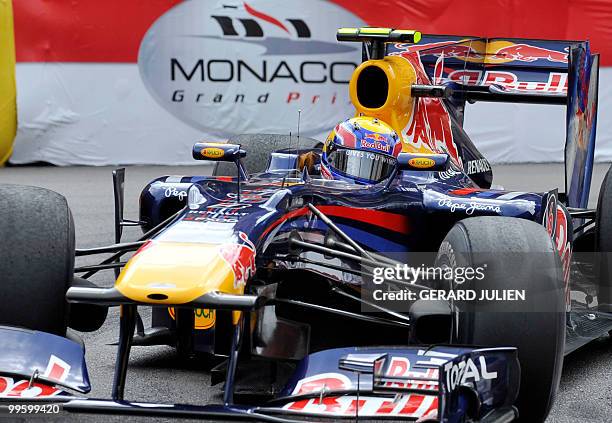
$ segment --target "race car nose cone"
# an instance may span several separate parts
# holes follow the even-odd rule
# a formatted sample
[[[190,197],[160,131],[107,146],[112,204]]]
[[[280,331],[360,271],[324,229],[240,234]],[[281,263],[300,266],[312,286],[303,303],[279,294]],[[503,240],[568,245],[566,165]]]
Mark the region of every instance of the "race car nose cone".
[[[188,303],[210,292],[219,292],[233,294],[243,294],[246,269],[244,263],[254,263],[253,257],[249,256],[249,250],[233,244],[216,244],[165,242],[153,242],[150,246],[140,251],[132,257],[117,280],[115,286],[122,294],[136,302],[158,304],[183,304]]]

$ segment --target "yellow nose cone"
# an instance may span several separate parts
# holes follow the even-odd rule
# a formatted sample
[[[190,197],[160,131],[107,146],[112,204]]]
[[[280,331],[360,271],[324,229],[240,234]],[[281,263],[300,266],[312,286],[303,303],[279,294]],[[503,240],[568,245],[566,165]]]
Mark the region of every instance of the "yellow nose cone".
[[[197,243],[165,242],[153,241],[145,246],[130,259],[116,282],[115,287],[125,296],[135,301],[156,304],[181,304],[188,303],[209,292],[221,292],[235,294],[242,294],[244,289],[245,273],[254,271],[254,253],[250,249],[242,254],[235,252],[247,247],[234,244],[225,245]]]

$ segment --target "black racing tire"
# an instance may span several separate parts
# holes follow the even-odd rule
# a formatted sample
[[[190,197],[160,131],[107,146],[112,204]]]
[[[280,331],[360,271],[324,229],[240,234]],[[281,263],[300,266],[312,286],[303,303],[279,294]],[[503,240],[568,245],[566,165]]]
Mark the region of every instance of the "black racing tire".
[[[289,135],[272,134],[242,134],[229,139],[227,143],[237,144],[241,145],[241,148],[247,152],[247,156],[242,160],[248,174],[253,174],[265,171],[269,162],[269,158],[271,153],[277,150],[288,148],[298,148],[298,142],[296,136],[289,137]],[[213,176],[237,176],[236,166],[232,163],[222,162],[218,162],[213,171]],[[304,137],[300,137],[299,146],[302,149],[315,148],[323,145],[320,141],[310,138]]]
[[[492,290],[516,289],[525,291],[525,301],[487,301],[475,300],[458,301],[453,304],[453,320],[452,343],[457,344],[497,347],[512,346],[517,348],[521,369],[520,390],[515,404],[523,422],[541,422],[545,420],[553,404],[560,380],[564,353],[565,333],[565,298],[562,267],[559,256],[549,235],[543,226],[531,221],[501,217],[474,217],[459,221],[449,232],[441,244],[437,259],[437,266],[478,268],[485,265],[484,278],[458,285],[457,281],[450,282],[450,289],[475,289],[478,297],[483,289]]]
[[[595,269],[599,277],[599,288],[598,303],[607,311],[612,312],[612,165],[608,170],[601,186],[597,204],[595,233],[596,245]]]
[[[68,304],[65,298],[65,294],[73,279],[75,242],[73,218],[66,199],[59,194],[43,188],[15,185],[0,185],[0,305],[0,324],[18,326],[50,333],[65,337],[68,320]]]

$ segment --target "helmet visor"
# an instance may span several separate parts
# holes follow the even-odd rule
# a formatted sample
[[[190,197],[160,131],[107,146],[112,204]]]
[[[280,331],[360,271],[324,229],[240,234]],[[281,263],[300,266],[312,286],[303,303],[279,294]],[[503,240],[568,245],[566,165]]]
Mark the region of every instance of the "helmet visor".
[[[387,155],[368,151],[348,149],[340,147],[337,147],[327,154],[329,165],[346,176],[373,183],[379,182],[389,177],[396,166],[397,161],[394,157]]]

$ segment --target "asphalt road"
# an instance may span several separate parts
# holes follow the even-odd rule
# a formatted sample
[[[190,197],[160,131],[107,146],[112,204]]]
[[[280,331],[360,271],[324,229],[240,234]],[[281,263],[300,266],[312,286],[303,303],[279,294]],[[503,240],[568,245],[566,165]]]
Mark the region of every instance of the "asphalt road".
[[[69,202],[75,219],[77,247],[102,246],[113,242],[113,199],[111,181],[111,168],[72,167],[67,168],[47,167],[0,167],[0,183],[12,183],[45,187],[63,194]],[[602,338],[566,357],[559,395],[548,422],[570,423],[581,422],[610,422],[612,418],[612,341],[608,338]],[[185,363],[177,360],[173,349],[166,347],[133,347],[125,397],[131,400],[179,403],[202,403],[219,400],[219,387],[209,387],[210,380],[205,363]],[[115,347],[109,344],[115,341],[118,335],[118,313],[116,309],[110,311],[108,319],[99,332],[82,334],[87,347],[86,358],[93,387],[91,396],[109,398],[115,357]],[[542,191],[563,186],[563,165],[531,165],[494,166],[495,184],[508,189]],[[163,175],[208,174],[210,166],[175,167],[142,166],[128,168],[126,172],[125,197],[126,218],[137,217],[139,192],[150,179]],[[595,167],[591,200],[592,206],[596,205],[598,189],[609,164],[600,164]],[[61,421],[125,421],[125,418],[97,416],[66,416]],[[113,285],[112,270],[92,280],[104,286]],[[137,229],[127,228],[123,240],[135,239],[139,233]],[[154,421],[151,419],[133,419],[129,421]],[[151,316],[145,315],[145,324]],[[77,264],[88,262],[80,259]]]

